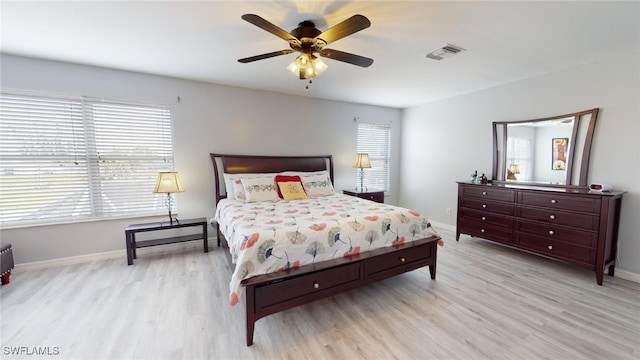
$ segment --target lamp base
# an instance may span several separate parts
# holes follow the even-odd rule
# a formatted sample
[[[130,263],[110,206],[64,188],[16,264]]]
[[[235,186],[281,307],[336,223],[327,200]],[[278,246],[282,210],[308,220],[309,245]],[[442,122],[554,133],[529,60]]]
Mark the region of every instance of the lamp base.
[[[163,219],[160,223],[161,226],[167,223],[170,225],[176,224],[180,224],[180,223],[177,217],[171,217],[173,218],[169,218],[169,220]]]
[[[180,224],[178,219],[177,218],[172,216],[171,208],[169,207],[168,215],[169,219],[170,226],[174,224],[175,221],[176,224]],[[162,220],[160,223],[162,226],[166,220]]]

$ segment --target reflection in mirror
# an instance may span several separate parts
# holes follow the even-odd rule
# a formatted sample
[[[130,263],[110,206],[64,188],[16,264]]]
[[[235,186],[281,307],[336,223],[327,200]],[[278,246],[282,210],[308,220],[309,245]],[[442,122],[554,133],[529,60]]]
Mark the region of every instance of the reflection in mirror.
[[[575,123],[574,118],[565,118],[545,121],[507,124],[506,171],[507,180],[518,180],[528,182],[547,182],[565,185],[567,173],[567,163],[570,152],[568,146],[573,131],[573,127]]]
[[[498,181],[517,182],[532,184],[586,186],[590,147],[598,111],[597,108],[586,111],[547,118],[531,120],[493,123],[494,139],[494,156],[493,179]]]

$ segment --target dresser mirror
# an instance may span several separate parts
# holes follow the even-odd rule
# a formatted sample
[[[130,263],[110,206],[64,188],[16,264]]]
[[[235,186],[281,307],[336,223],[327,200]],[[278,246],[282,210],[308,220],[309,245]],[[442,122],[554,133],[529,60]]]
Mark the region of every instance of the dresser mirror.
[[[598,108],[569,114],[530,120],[497,122],[493,122],[493,166],[492,177],[496,182],[519,183],[531,185],[560,186],[586,186],[591,146],[598,112]]]

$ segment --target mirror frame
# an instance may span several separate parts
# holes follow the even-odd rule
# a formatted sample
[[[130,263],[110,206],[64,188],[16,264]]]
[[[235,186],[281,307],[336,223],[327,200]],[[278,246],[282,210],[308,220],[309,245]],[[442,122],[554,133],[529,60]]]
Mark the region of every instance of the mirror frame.
[[[498,183],[508,183],[532,185],[547,186],[557,186],[568,187],[572,186],[583,187],[587,187],[587,178],[589,167],[589,161],[595,126],[599,110],[599,108],[592,109],[558,116],[528,120],[513,121],[493,122],[493,158],[492,181]],[[559,184],[539,182],[530,182],[507,180],[505,179],[506,167],[506,160],[507,126],[510,124],[519,124],[533,122],[539,122],[566,118],[573,118],[574,122],[571,136],[569,144],[569,155],[567,163],[565,184]],[[575,172],[579,173],[576,180],[574,174],[574,167],[577,163],[579,167]],[[581,154],[581,159],[575,159],[576,154]],[[584,139],[578,139],[578,135],[584,134]],[[578,144],[582,144],[582,149],[577,149]]]

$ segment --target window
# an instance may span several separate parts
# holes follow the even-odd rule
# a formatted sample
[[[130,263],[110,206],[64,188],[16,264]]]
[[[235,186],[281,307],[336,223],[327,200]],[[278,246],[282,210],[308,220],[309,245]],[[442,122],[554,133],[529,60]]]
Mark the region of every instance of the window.
[[[509,136],[507,139],[507,154],[511,154],[506,158],[506,166],[508,170],[513,165],[517,165],[518,173],[514,174],[517,180],[526,181],[531,181],[533,177],[532,170],[533,142],[531,138],[521,137],[515,137]]]
[[[131,216],[161,215],[165,213],[164,198],[152,192],[159,172],[173,169],[173,152],[170,107],[79,97],[65,97],[16,92],[3,92],[0,96],[0,223],[3,227],[35,224],[56,223]]]
[[[371,189],[384,190],[386,193],[389,189],[389,176],[390,124],[377,124],[359,123],[357,134],[357,153],[368,153],[372,168],[365,169],[364,182],[365,187]],[[357,187],[361,186],[357,180]]]

